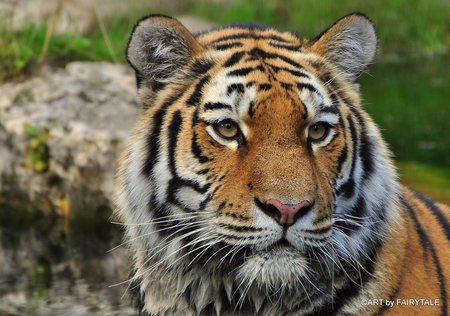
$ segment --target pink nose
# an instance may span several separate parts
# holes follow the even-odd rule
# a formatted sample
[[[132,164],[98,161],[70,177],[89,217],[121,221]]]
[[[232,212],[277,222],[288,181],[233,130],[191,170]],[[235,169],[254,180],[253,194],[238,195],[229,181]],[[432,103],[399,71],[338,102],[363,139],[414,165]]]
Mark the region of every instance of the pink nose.
[[[309,206],[310,204],[309,202],[305,200],[300,203],[295,205],[283,204],[276,200],[272,199],[271,199],[266,202],[266,204],[275,206],[278,210],[281,215],[281,216],[278,221],[280,225],[286,226],[290,226],[291,225],[295,222],[294,218],[297,213],[303,208]]]

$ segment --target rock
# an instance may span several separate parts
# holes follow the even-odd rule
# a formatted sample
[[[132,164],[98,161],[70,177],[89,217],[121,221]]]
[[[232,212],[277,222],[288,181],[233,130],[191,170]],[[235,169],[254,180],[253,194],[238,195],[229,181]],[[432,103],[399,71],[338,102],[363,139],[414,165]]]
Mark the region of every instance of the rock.
[[[35,207],[43,212],[53,211],[59,214],[92,217],[100,207],[109,207],[115,167],[115,156],[123,141],[127,139],[140,111],[140,106],[136,97],[135,77],[128,66],[103,63],[72,62],[64,69],[59,69],[52,73],[48,68],[39,76],[18,84],[8,83],[0,87],[0,172],[0,190],[3,196],[16,196],[24,193]],[[27,164],[31,136],[25,131],[25,123],[42,133],[48,129],[48,137],[45,145],[48,151],[47,157],[48,171],[38,172]]]

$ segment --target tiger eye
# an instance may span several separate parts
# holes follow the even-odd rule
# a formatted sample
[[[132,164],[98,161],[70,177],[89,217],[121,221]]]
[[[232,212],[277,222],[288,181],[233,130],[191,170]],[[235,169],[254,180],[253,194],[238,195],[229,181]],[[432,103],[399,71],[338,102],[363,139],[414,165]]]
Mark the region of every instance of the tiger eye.
[[[315,124],[310,126],[308,132],[309,138],[313,140],[318,140],[322,138],[326,135],[327,131],[327,126],[324,124],[326,123],[317,123]]]
[[[231,120],[224,120],[224,121],[217,123],[216,124],[216,128],[218,132],[219,133],[224,137],[228,138],[232,138],[238,134],[239,128],[237,124]]]

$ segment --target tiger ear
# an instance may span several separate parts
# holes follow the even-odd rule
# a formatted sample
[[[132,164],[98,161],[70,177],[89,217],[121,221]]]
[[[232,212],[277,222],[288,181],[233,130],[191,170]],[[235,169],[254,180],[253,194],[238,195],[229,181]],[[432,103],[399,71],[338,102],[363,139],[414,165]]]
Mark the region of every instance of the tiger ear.
[[[342,73],[350,80],[355,83],[360,76],[373,61],[377,52],[378,40],[372,21],[363,14],[355,13],[346,16],[338,21],[328,29],[318,36],[312,46],[312,49],[318,54],[323,56],[339,67]]]
[[[201,51],[201,47],[192,34],[179,22],[173,18],[161,15],[151,15],[141,19],[134,28],[130,37],[126,50],[126,57],[128,62],[135,71],[138,85],[138,90],[145,89],[147,93],[151,92],[146,89],[154,91],[159,89],[164,85],[172,80],[179,70],[188,64],[194,56]]]

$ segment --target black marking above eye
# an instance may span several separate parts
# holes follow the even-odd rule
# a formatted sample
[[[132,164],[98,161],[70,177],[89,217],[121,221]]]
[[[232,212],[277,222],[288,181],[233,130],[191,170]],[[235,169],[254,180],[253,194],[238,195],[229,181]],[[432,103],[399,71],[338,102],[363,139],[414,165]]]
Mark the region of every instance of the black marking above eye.
[[[327,113],[338,113],[338,111],[336,107],[330,106],[323,106],[320,110],[320,112]]]
[[[254,71],[258,71],[265,72],[264,67],[260,66],[256,66],[258,67],[253,67],[243,68],[232,71],[231,71],[228,73],[227,74],[228,77],[233,77],[246,76],[250,73]]]
[[[207,110],[224,109],[232,109],[232,106],[228,104],[220,102],[209,102],[205,104],[204,107]]]

